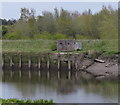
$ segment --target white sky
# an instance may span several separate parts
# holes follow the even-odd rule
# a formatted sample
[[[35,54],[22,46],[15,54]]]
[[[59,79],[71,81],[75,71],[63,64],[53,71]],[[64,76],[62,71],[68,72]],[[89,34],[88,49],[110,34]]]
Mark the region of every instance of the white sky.
[[[81,13],[88,9],[91,9],[93,14],[94,13],[95,13],[101,10],[102,6],[103,5],[107,6],[110,5],[115,9],[119,8],[118,7],[118,3],[117,1],[119,0],[99,0],[99,1],[103,1],[101,2],[97,2],[98,0],[83,0],[85,1],[81,0],[74,0],[74,3],[73,0],[44,0],[44,3],[43,0],[27,0],[23,2],[20,2],[21,1],[24,1],[22,0],[2,0],[2,4],[1,2],[0,7],[1,12],[0,13],[2,12],[2,14],[0,14],[0,18],[11,19],[18,19],[20,16],[20,9],[24,7],[29,8],[34,8],[36,11],[36,16],[42,14],[42,11],[46,10],[49,11],[54,12],[54,8],[56,8],[56,7],[60,10],[61,7],[69,11],[74,11],[76,10],[80,12]],[[65,2],[65,1],[69,1],[70,2]],[[17,1],[19,1],[19,2],[18,3]],[[104,2],[107,1],[109,2]],[[16,1],[15,3],[14,1],[15,1]],[[37,2],[38,1],[40,2]],[[77,2],[78,1],[80,2]]]

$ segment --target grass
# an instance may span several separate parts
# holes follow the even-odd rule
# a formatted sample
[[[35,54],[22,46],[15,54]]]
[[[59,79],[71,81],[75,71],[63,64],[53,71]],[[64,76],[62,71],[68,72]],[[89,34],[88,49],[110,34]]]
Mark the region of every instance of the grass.
[[[53,40],[18,40],[20,41],[14,40],[9,40],[7,41],[3,41],[2,46],[2,51],[5,52],[37,52],[35,53],[42,52],[51,52],[52,51],[52,47],[54,47],[55,41]]]
[[[4,40],[2,44],[2,52],[7,52],[5,53],[13,52],[17,53],[21,52],[25,53],[23,52],[27,53],[26,52],[30,53],[28,52],[32,53],[30,52],[37,53],[50,53],[52,52],[53,53],[58,51],[53,51],[51,50],[56,49],[56,40],[45,40],[39,39],[41,40]],[[100,51],[105,52],[109,54],[117,53],[119,52],[118,47],[118,40],[116,39],[112,40],[77,40],[83,43],[82,44],[83,49],[80,51],[74,51],[72,52],[77,52],[92,51]]]

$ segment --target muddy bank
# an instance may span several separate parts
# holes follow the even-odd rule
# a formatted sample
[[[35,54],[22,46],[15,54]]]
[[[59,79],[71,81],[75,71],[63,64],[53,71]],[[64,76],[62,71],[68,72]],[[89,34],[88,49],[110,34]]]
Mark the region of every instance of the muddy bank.
[[[119,74],[118,69],[119,61],[118,63],[119,57],[119,55],[104,55],[106,56],[101,55],[97,57],[96,58],[84,60],[82,63],[83,65],[79,67],[79,70],[85,70],[85,71],[90,73],[91,74],[97,79],[101,80],[102,79],[118,79]],[[94,59],[96,59],[101,61],[103,62],[99,62]]]

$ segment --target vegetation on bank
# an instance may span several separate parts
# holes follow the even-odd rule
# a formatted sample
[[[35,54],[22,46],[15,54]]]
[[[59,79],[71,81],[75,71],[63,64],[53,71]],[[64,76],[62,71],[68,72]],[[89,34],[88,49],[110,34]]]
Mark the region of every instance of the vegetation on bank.
[[[57,52],[57,45],[56,40],[44,40],[40,39],[42,40],[3,40],[2,47],[2,52],[8,53],[11,52],[18,53],[22,52],[20,53],[28,52],[33,53],[31,52],[36,53],[43,53],[41,52],[48,53],[52,53]],[[115,40],[77,40],[79,43],[79,41],[82,42],[82,50],[78,51],[73,51],[73,53],[75,52],[79,52],[94,51],[102,52],[110,54],[112,54],[120,52],[118,49],[118,41],[117,39]]]
[[[32,103],[30,104],[35,103],[33,104],[38,103],[40,104],[38,105],[42,104],[41,105],[46,103],[47,104],[52,104],[53,102],[53,100],[42,100],[44,99],[35,100],[25,99],[27,100],[13,98],[9,99],[4,99],[0,98],[0,102],[3,104],[7,103],[5,104],[10,103],[8,104],[13,103],[18,103],[18,104],[22,103],[26,104],[29,103],[27,104]]]
[[[35,10],[33,9],[21,8],[21,14],[19,19],[17,20],[10,20],[6,21],[5,19],[2,20],[3,24],[4,25],[0,26],[0,30],[2,34],[2,36],[1,36],[3,40],[2,49],[3,52],[33,52],[37,53],[42,52],[56,52],[56,40],[59,39],[75,39],[82,42],[83,48],[81,51],[99,51],[104,52],[110,54],[118,53],[118,30],[118,17],[120,12],[119,11],[120,9],[116,10],[114,9],[110,6],[106,7],[107,6],[103,6],[101,10],[96,13],[92,14],[92,12],[90,9],[87,11],[82,12],[84,13],[79,13],[78,11],[72,12],[66,10],[62,8],[59,10],[55,7],[54,13],[47,11],[43,11],[42,14],[43,15],[35,16]]]

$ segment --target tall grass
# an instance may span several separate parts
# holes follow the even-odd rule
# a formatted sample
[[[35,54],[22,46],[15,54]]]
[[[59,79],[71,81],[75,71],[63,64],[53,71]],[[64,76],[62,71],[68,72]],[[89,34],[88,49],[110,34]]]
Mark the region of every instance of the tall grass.
[[[41,40],[4,40],[2,46],[2,51],[5,52],[33,52],[37,53],[42,52],[55,52],[51,50],[56,49],[56,44],[57,46],[56,40],[45,40],[39,39]],[[77,40],[78,42],[82,42],[82,49],[83,47],[82,51],[86,51],[90,50],[101,51],[111,53],[115,53],[119,52],[118,47],[118,41],[117,39],[115,40]]]

